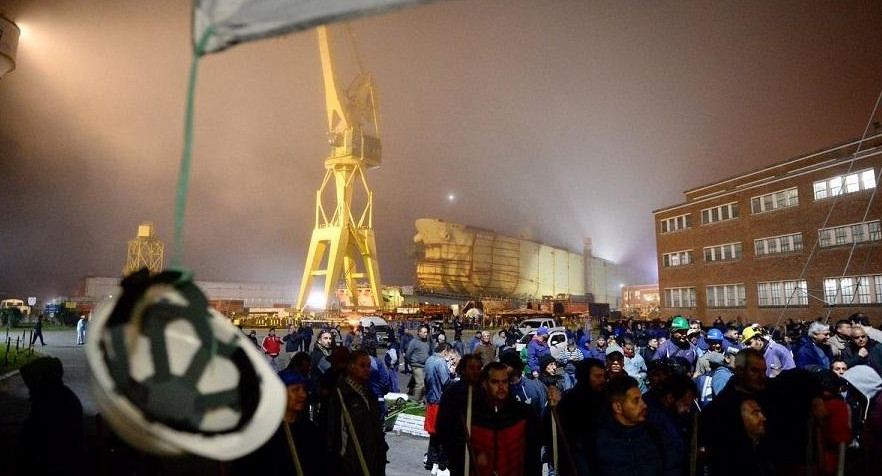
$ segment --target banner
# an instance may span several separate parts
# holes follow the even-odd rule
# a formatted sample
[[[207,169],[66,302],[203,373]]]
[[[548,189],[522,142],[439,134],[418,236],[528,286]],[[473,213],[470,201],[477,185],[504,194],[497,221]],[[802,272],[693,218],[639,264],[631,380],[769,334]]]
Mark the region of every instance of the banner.
[[[310,28],[318,25],[369,14],[382,12],[417,3],[428,3],[437,0],[225,0],[194,0],[193,23],[193,44],[197,46],[210,27],[212,33],[201,53],[211,53],[220,51],[238,43],[270,37]]]

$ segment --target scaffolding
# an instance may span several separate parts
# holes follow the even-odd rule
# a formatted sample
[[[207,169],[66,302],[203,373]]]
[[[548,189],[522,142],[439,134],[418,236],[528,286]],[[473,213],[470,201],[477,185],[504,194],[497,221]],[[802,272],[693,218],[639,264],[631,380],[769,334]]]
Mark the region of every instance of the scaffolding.
[[[123,276],[127,275],[144,267],[147,267],[151,273],[157,273],[162,270],[163,266],[164,248],[164,243],[156,237],[154,224],[151,222],[143,222],[139,224],[136,237],[128,241],[128,250],[126,264],[123,270]]]

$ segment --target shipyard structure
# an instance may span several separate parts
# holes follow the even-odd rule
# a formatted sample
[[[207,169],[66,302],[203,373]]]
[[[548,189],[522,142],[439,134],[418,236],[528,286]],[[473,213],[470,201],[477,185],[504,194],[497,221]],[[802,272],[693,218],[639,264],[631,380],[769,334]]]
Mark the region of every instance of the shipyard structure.
[[[873,134],[804,154],[685,191],[685,202],[655,210],[655,214],[662,315],[689,314],[710,323],[718,316],[725,320],[778,324],[789,319],[822,319],[833,322],[859,312],[869,315],[878,314],[882,299],[882,255],[878,252],[882,237],[882,202],[875,198],[882,169],[882,129],[877,122]]]
[[[644,278],[635,271],[592,256],[590,239],[586,239],[583,254],[525,239],[503,235],[491,230],[426,218],[416,220],[414,241],[417,245],[416,284],[419,289],[432,292],[474,296],[488,296],[519,299],[527,301],[560,296],[592,302],[605,302],[617,309],[620,305],[622,285],[639,282]]]

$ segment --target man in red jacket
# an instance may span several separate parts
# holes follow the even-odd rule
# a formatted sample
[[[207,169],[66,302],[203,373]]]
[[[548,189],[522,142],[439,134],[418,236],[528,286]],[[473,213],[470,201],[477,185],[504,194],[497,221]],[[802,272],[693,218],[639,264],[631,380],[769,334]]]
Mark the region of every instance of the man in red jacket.
[[[452,428],[460,427],[441,436],[450,461],[449,468],[452,475],[457,476],[464,474],[465,460],[465,450],[469,453],[470,474],[481,476],[541,476],[540,448],[542,444],[538,418],[528,405],[515,401],[509,393],[508,366],[499,362],[492,362],[483,368],[480,389],[474,389],[470,437],[463,432],[466,422],[467,408],[456,409],[459,422]]]
[[[277,358],[281,351],[281,340],[275,333],[275,328],[271,327],[267,335],[262,342],[262,347],[269,358],[270,363],[276,372],[280,370],[278,365]]]

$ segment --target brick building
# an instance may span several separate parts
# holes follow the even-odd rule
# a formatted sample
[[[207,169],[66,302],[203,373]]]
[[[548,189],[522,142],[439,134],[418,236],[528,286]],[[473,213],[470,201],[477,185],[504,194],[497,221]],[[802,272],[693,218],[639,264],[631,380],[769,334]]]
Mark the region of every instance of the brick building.
[[[741,318],[743,322],[777,323],[779,319],[829,317],[832,321],[860,310],[876,321],[882,312],[882,260],[880,220],[882,213],[882,197],[874,196],[882,167],[882,131],[877,126],[875,134],[863,141],[855,140],[789,159],[779,163],[685,191],[686,202],[654,211],[657,244],[662,317],[678,314],[695,316],[708,323],[720,315],[725,320]]]

